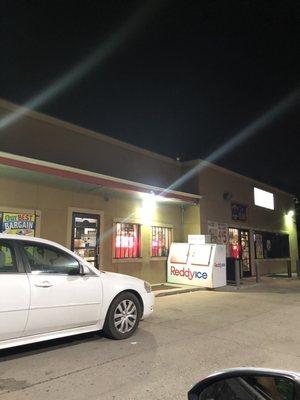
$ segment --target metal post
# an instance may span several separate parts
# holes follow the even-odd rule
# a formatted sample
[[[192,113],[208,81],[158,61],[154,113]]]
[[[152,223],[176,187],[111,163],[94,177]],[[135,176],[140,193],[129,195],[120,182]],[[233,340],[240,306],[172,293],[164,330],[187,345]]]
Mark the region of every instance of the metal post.
[[[240,287],[240,263],[238,259],[236,259],[235,262],[235,278],[236,286],[239,287]]]
[[[287,269],[288,277],[290,278],[292,277],[292,273],[291,262],[289,259],[287,262]]]
[[[259,263],[256,259],[255,264],[256,280],[257,283],[259,283],[261,279],[260,274]]]
[[[300,279],[300,260],[297,260],[296,264],[297,274],[297,278]]]

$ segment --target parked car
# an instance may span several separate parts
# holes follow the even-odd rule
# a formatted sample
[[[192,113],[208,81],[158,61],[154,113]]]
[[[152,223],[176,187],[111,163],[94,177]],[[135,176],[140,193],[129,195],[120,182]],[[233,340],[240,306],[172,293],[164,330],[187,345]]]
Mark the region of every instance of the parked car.
[[[153,312],[154,297],[148,282],[132,277],[114,273],[100,271],[90,265],[73,252],[58,244],[44,239],[13,235],[0,234],[0,349],[93,331],[103,330],[108,337],[115,339],[124,339],[130,337],[138,327],[140,319],[148,317]]]
[[[269,369],[247,368],[235,368],[215,373],[203,379],[199,382],[188,392],[188,400],[300,400],[300,373],[289,371],[281,371]]]

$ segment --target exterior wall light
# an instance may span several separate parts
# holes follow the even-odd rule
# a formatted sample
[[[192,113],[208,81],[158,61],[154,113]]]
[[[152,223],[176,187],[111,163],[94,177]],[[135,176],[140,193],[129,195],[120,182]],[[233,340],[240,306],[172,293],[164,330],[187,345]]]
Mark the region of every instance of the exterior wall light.
[[[296,222],[294,218],[295,214],[295,211],[293,210],[289,210],[285,215],[285,223],[287,230],[292,231],[294,229],[294,225]]]
[[[156,196],[154,193],[150,193],[150,195],[145,196],[143,200],[142,199],[141,215],[141,219],[142,223],[148,225],[152,222],[156,207]]]

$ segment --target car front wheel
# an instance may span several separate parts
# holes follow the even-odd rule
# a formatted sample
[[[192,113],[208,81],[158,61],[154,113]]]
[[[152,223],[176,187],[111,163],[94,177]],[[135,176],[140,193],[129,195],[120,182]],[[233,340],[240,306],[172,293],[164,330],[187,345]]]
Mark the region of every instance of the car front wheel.
[[[123,292],[114,299],[111,304],[108,311],[106,318],[105,324],[103,329],[106,336],[117,340],[124,339],[130,337],[134,333],[138,326],[141,316],[141,306],[138,299],[133,293],[127,292]]]

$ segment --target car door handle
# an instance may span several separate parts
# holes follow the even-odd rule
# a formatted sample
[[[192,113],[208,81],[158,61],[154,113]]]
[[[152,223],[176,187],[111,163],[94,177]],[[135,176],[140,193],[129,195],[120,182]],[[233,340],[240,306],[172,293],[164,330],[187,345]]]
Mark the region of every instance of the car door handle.
[[[40,283],[35,283],[34,285],[37,287],[48,288],[54,286],[48,281],[44,281]]]

